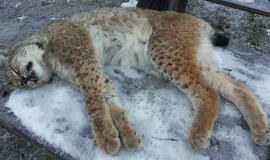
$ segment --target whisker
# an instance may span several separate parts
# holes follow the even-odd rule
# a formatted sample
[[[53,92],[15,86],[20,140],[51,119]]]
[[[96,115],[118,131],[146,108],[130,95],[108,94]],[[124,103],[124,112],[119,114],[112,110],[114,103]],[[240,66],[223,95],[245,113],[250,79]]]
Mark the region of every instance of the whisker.
[[[13,72],[18,76],[19,76],[19,75],[16,70],[12,67],[10,67]]]

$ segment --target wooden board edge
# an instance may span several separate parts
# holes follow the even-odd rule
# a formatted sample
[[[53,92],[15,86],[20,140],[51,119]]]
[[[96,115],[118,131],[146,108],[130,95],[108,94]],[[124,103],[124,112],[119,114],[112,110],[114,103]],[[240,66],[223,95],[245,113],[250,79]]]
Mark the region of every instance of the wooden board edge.
[[[24,134],[19,131],[18,129],[11,126],[9,126],[4,122],[1,120],[0,121],[0,127],[1,127],[5,129],[9,132],[17,136],[18,137],[22,138],[27,141],[43,150],[48,153],[48,154],[52,156],[57,160],[65,160],[62,157],[53,152],[49,149],[46,147],[45,147],[41,144],[33,140]]]
[[[270,17],[270,12],[265,11],[249,7],[241,5],[234,3],[221,0],[206,0],[206,1],[214,3],[219,4],[233,8],[249,12],[261,15],[268,17]]]

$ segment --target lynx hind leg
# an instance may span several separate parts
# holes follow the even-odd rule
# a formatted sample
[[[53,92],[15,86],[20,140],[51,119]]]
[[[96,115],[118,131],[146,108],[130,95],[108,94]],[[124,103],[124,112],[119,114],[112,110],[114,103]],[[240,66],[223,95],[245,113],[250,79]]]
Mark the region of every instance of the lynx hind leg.
[[[195,113],[190,131],[189,139],[188,141],[191,148],[196,151],[202,151],[207,148],[209,142],[208,141],[213,125],[218,113],[218,93],[212,88],[207,83],[197,65],[194,54],[196,53],[196,48],[189,44],[179,43],[180,40],[175,41],[174,35],[165,35],[161,36],[155,36],[151,37],[149,48],[150,56],[152,59],[155,67],[160,71],[188,96],[192,102]],[[172,37],[169,39],[164,37]],[[181,47],[180,44],[184,44]]]
[[[134,150],[138,148],[140,145],[140,140],[139,136],[136,132],[131,122],[128,117],[127,112],[126,114],[125,110],[120,107],[121,105],[116,94],[115,89],[111,81],[106,77],[105,81],[106,87],[106,100],[110,110],[111,114],[111,116],[116,127],[117,128],[120,135],[120,137],[125,147],[130,150]]]
[[[120,141],[119,137],[118,132],[113,123],[111,116],[110,111],[104,96],[104,89],[103,89],[105,85],[103,79],[103,74],[101,69],[97,61],[93,55],[90,55],[80,62],[79,72],[76,78],[82,92],[84,98],[89,121],[90,121],[93,134],[97,144],[105,153],[112,155],[116,153],[119,149],[120,145]]]
[[[258,102],[253,94],[244,84],[237,82],[233,80],[228,76],[220,69],[216,65],[211,56],[211,49],[207,54],[202,50],[198,55],[198,60],[200,63],[204,76],[212,87],[219,91],[223,97],[230,101],[234,103],[238,109],[239,109],[248,125],[251,131],[251,138],[258,144],[265,145],[269,145],[269,136],[266,118],[262,110],[261,106]]]

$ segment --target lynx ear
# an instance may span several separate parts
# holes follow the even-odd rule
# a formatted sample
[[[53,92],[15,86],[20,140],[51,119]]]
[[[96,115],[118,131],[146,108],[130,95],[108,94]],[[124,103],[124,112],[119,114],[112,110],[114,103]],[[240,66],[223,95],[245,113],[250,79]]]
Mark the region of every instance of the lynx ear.
[[[46,48],[48,40],[46,40],[48,39],[44,37],[46,36],[39,35],[35,35],[26,40],[27,41],[31,43],[32,44],[34,44],[38,46],[39,48],[44,50]]]
[[[40,42],[39,42],[34,43],[41,49],[44,49],[44,44]]]
[[[8,58],[2,55],[0,55],[0,65],[1,71],[3,68],[7,68],[7,60]]]

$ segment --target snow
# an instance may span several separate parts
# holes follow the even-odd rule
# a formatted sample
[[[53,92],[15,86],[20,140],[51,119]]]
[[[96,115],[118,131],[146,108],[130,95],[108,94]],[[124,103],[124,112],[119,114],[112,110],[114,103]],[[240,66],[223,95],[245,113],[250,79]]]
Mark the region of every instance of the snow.
[[[28,17],[26,16],[20,16],[19,15],[18,20],[21,22]]]
[[[15,4],[15,8],[17,8],[23,3],[21,2]]]
[[[212,134],[212,138],[217,140],[221,144],[210,147],[208,152],[201,154],[192,152],[189,148],[187,144],[189,129],[192,120],[193,110],[190,102],[186,96],[167,80],[163,78],[158,72],[149,69],[142,71],[131,68],[121,68],[114,66],[105,67],[105,71],[113,81],[115,85],[122,104],[125,108],[141,136],[141,147],[136,151],[132,152],[127,150],[122,147],[117,155],[111,157],[106,155],[98,149],[93,138],[84,107],[84,102],[80,92],[79,88],[56,77],[52,83],[34,90],[28,90],[16,89],[11,95],[6,105],[22,123],[25,126],[33,133],[54,146],[61,149],[76,159],[85,160],[91,158],[97,160],[111,159],[114,160],[162,160],[166,159],[171,160],[184,160],[188,159],[197,160],[208,160],[218,155],[225,159],[250,160],[254,160],[258,159],[252,148],[253,143],[250,138],[249,132],[238,123],[241,116],[237,109],[229,102],[223,100],[220,104],[220,112]],[[269,98],[270,96],[270,75],[267,67],[261,64],[254,64],[242,60],[232,52],[224,49],[216,48],[215,52],[220,68],[231,69],[230,75],[237,80],[244,82],[250,87],[263,105],[265,111],[269,114],[270,108],[265,106],[270,106]],[[175,139],[173,140],[163,140],[165,139]],[[253,75],[257,78],[255,78],[249,75]]]
[[[66,18],[59,18],[51,17],[50,20],[55,21],[57,21],[65,19]]]
[[[125,2],[121,4],[121,7],[129,8],[133,8],[136,7],[136,6],[138,2],[138,0],[129,0],[129,2]]]
[[[250,3],[254,2],[254,0],[235,0],[242,3]]]
[[[267,35],[270,36],[270,29],[266,29]]]
[[[59,19],[60,18],[56,18],[52,17],[52,18],[49,19],[53,21],[58,21]]]

